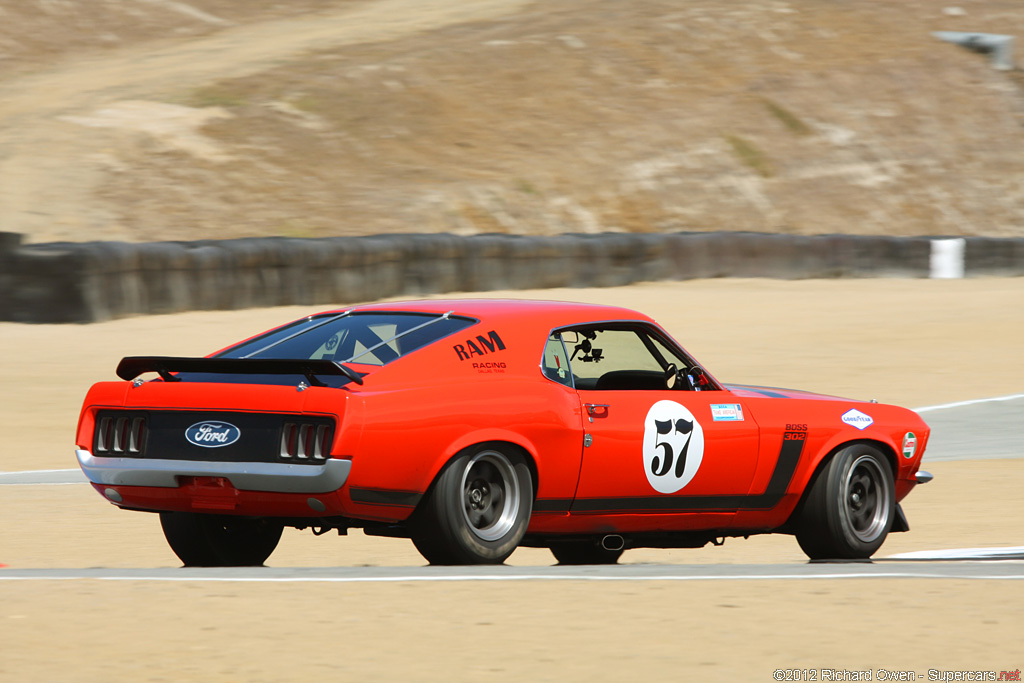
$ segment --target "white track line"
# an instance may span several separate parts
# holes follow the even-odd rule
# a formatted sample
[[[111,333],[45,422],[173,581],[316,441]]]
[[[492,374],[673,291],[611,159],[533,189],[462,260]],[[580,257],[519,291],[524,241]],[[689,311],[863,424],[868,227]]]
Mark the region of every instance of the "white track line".
[[[11,486],[33,486],[44,485],[48,486],[59,485],[80,485],[88,482],[81,470],[77,468],[70,469],[38,470],[0,472],[0,485]],[[44,481],[48,478],[58,481]]]
[[[824,579],[828,580],[889,578],[967,580],[1024,580],[1024,574],[1014,575],[983,575],[903,572],[812,574],[757,574],[742,576],[724,576],[711,574],[687,576],[605,576],[583,575],[521,575],[499,576],[488,575],[432,576],[411,575],[384,577],[256,577],[134,576],[129,577],[75,576],[4,576],[4,571],[0,569],[0,581],[62,581],[85,580],[135,582],[207,582],[230,583],[379,583],[432,582],[573,581],[595,581],[599,582],[640,581],[646,582],[659,581],[681,582],[688,581],[735,581]]]
[[[1024,557],[1024,546],[1016,547],[970,548],[916,551],[891,555],[884,559],[892,560],[953,560],[990,559],[1004,557]]]
[[[998,397],[970,400],[917,408],[911,409],[915,412],[919,413],[980,404],[991,402],[995,402],[1010,401],[1020,399],[1024,399],[1024,393],[1018,394]]]
[[[88,483],[87,481],[79,482],[10,482],[0,481],[0,485],[7,486],[80,486],[83,484]]]

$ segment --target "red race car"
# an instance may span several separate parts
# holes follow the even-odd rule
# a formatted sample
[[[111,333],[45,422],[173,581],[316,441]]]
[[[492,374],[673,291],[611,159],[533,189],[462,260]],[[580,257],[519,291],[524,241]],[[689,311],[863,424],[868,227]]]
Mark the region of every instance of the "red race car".
[[[77,430],[77,459],[97,492],[122,509],[158,512],[168,544],[186,565],[260,565],[271,555],[285,526],[408,538],[432,564],[502,563],[518,546],[549,547],[560,563],[614,563],[627,547],[698,547],[730,537],[767,533],[793,533],[809,558],[869,558],[891,532],[909,529],[898,502],[931,475],[918,470],[930,430],[914,411],[791,390],[721,384],[649,317],[630,310],[606,306],[534,301],[458,300],[376,304],[311,315],[201,358],[128,357],[117,366],[118,382],[98,382],[87,394]]]

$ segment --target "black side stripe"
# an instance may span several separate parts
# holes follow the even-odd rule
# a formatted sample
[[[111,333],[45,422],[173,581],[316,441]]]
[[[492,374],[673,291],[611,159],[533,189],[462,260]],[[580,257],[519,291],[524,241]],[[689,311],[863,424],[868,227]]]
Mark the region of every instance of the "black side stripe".
[[[568,513],[574,500],[570,499],[536,499],[532,509],[533,513]]]
[[[781,501],[792,480],[804,447],[805,432],[785,432],[777,463],[764,493],[751,495],[691,496],[656,496],[577,499],[572,506],[572,512],[592,513],[619,512],[674,512],[748,510],[771,509]]]
[[[787,431],[783,435],[783,440],[776,466],[764,493],[754,497],[759,499],[758,504],[755,509],[774,507],[782,498],[791,482],[803,450],[807,432]]]

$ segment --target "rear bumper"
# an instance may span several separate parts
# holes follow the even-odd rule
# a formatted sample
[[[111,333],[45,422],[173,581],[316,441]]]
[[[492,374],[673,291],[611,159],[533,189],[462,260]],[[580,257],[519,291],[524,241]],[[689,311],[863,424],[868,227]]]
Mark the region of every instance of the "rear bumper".
[[[86,450],[78,449],[75,454],[85,475],[92,484],[114,486],[138,486],[168,488],[177,488],[180,484],[179,477],[224,477],[238,490],[288,493],[325,493],[339,490],[346,483],[351,467],[351,460],[329,459],[322,465],[296,465],[281,463],[221,462],[131,458],[98,457]]]

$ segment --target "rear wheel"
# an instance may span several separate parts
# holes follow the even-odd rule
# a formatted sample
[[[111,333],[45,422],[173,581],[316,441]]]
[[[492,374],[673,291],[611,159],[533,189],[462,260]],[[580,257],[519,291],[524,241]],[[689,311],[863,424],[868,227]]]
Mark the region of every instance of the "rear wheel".
[[[283,529],[281,524],[265,519],[179,512],[162,512],[160,516],[161,525],[165,536],[172,550],[186,566],[260,566],[269,558],[279,542]]]
[[[549,548],[560,565],[613,564],[617,563],[624,551],[623,549],[611,550],[605,549],[598,541],[575,541],[553,542]]]
[[[861,559],[870,557],[883,543],[892,525],[896,506],[892,471],[885,456],[875,447],[864,444],[855,444],[838,451],[817,475],[811,486],[796,524],[796,537],[802,549],[812,559]]]
[[[531,473],[525,458],[517,452],[505,447],[497,448],[486,444],[461,453],[448,463],[425,498],[410,525],[412,539],[419,552],[432,564],[450,565],[473,564],[500,564],[514,551],[526,532],[532,509],[533,489]]]

